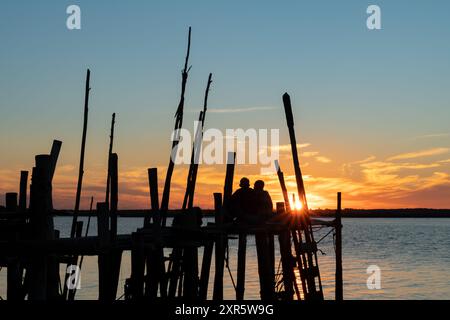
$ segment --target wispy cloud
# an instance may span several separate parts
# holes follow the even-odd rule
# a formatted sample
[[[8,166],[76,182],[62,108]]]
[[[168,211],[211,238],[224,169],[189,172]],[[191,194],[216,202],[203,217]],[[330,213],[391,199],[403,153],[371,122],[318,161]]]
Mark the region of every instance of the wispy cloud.
[[[430,134],[418,136],[417,135],[416,139],[422,139],[437,138],[446,137],[450,136],[450,133],[437,133],[433,134]]]
[[[389,161],[399,160],[412,159],[416,158],[432,156],[445,154],[449,152],[449,148],[432,148],[434,149],[430,149],[401,154],[393,156],[387,159]]]
[[[301,153],[301,156],[306,157],[313,157],[318,155],[320,153],[316,151],[309,151]]]
[[[316,159],[315,160],[321,163],[330,163],[331,161],[332,160],[328,158],[323,156],[318,156],[314,158]]]
[[[261,111],[274,110],[277,108],[273,107],[248,107],[246,108],[212,108],[208,109],[208,112],[211,113],[237,113],[252,112]]]

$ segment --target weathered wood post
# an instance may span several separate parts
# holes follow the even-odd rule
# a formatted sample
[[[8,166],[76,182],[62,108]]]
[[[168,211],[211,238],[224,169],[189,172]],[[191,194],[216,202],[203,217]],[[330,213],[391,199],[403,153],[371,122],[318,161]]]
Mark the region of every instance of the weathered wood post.
[[[144,220],[145,221],[144,225],[145,227],[149,227],[150,223],[150,218],[152,218],[154,224],[160,224],[159,202],[158,191],[158,179],[157,168],[149,168],[148,171],[149,188],[150,192],[151,211],[151,215],[147,215]]]
[[[309,212],[304,185],[304,183],[300,167],[297,149],[297,145],[294,126],[294,121],[290,97],[286,92],[282,97],[284,106],[287,124],[289,132],[291,147],[294,168],[296,179],[298,197],[302,205],[301,214],[300,218],[302,222],[302,230],[299,230],[299,239],[301,236],[301,231],[303,231],[306,244],[309,248],[306,252],[307,264],[309,270],[306,272],[306,276],[308,291],[308,298],[320,300],[323,300],[323,294],[319,268],[317,264],[317,254],[311,225],[309,216]],[[316,277],[318,281],[316,286]]]
[[[21,171],[20,182],[20,186],[19,205],[19,209],[21,212],[25,212],[26,211],[27,203],[27,191],[28,175],[28,171]]]
[[[114,132],[115,118],[115,113],[113,113],[112,116],[111,126],[110,135],[110,140],[108,156],[108,164],[107,173],[106,192],[105,201],[106,203],[110,203],[110,196],[109,198],[110,190],[110,175],[111,167],[110,169],[111,158],[113,147]]]
[[[246,257],[247,241],[247,233],[240,233],[238,243],[238,256],[237,269],[236,292],[236,300],[244,300],[245,282]]]
[[[342,258],[342,225],[341,218],[342,214],[341,209],[341,192],[337,192],[337,207],[335,221],[336,239],[335,237],[336,245],[336,262],[335,285],[335,297],[336,301],[343,301],[343,281]]]
[[[132,240],[131,263],[131,277],[130,286],[131,296],[133,300],[142,300],[144,293],[144,273],[145,265],[144,244],[144,240],[142,235],[139,231],[132,234]]]
[[[199,299],[202,300],[207,300],[208,285],[209,281],[211,263],[214,243],[212,240],[207,240],[207,241],[204,247],[203,257],[200,277],[199,286]]]
[[[165,268],[163,247],[159,241],[154,243],[155,248],[151,250],[146,258],[147,271],[145,279],[145,296],[153,299],[157,297],[158,283],[160,287],[161,297],[165,297],[167,290],[167,285],[165,275]],[[159,207],[158,186],[157,168],[148,168],[148,176],[150,193],[151,207],[151,215],[146,215],[144,221],[144,227],[149,228],[150,226],[155,234],[155,238],[160,240],[161,231]],[[152,217],[153,224],[149,224]]]
[[[258,267],[258,272],[260,283],[260,292],[261,300],[273,300],[275,295],[274,286],[275,285],[274,272],[272,275],[272,265],[271,267],[272,258],[271,256],[269,234],[268,232],[257,232],[255,235],[255,239],[257,255]]]
[[[110,214],[110,220],[111,218],[110,226],[110,230],[111,240],[114,244],[117,236],[117,219],[118,197],[118,157],[116,153],[112,153],[110,159],[110,165],[111,173],[110,171],[111,185],[111,191]]]
[[[175,163],[174,162],[173,156],[176,156],[179,140],[176,136],[172,144],[172,148],[165,180],[162,198],[161,203],[161,209],[162,225],[165,226],[166,222],[167,213],[169,204],[171,180],[174,168]],[[188,64],[190,51],[191,39],[191,27],[189,27],[188,40],[187,51],[184,68],[182,73],[181,96],[175,116],[176,118],[174,130],[174,134],[178,136],[179,131],[182,127],[183,119],[185,93],[189,70]]]
[[[83,221],[77,221],[76,225],[76,229],[75,238],[77,238],[77,239],[82,237],[83,223]],[[68,301],[73,301],[75,298],[77,284],[79,283],[74,283],[76,284],[74,288],[69,288],[67,297]],[[75,255],[71,257],[72,259],[73,265],[78,265],[78,260],[79,256],[77,255]],[[78,282],[80,278],[76,278],[78,279],[74,279]],[[67,282],[67,278],[65,281]]]
[[[62,142],[58,140],[54,140],[52,146],[50,154],[50,163],[51,161],[50,168],[50,179],[52,182],[56,168],[56,166],[60,151],[62,144]]]
[[[106,203],[97,203],[97,226],[98,244],[100,249],[103,249],[108,246],[110,242],[108,214],[108,204]]]
[[[15,258],[11,258],[7,264],[7,301],[18,301],[22,300],[21,290],[22,288],[22,280],[23,270],[20,265],[20,262]]]
[[[110,268],[108,258],[108,250],[110,247],[111,239],[109,230],[108,203],[97,203],[97,223],[98,245],[101,251],[98,256],[98,264],[99,286],[99,301],[109,301],[110,293]]]
[[[83,127],[81,147],[79,167],[79,174],[78,178],[76,196],[74,213],[73,214],[73,218],[71,232],[71,239],[75,236],[76,229],[76,225],[80,204],[82,185],[84,170],[84,160],[86,140],[88,119],[88,115],[89,93],[91,89],[90,86],[90,71],[91,70],[87,69],[86,80],[85,93],[84,114]]]
[[[11,192],[5,194],[5,202],[6,210],[10,212],[14,212],[17,211],[17,202],[18,194],[16,193]]]
[[[228,209],[229,211],[229,203],[232,193],[234,175],[236,152],[229,152],[227,155],[227,161],[225,181],[224,186],[223,201],[221,201],[220,194],[218,193],[214,195],[216,214],[216,224],[220,227],[223,223]],[[213,300],[223,300],[223,277],[225,254],[225,249],[228,242],[228,237],[226,233],[218,236],[216,243],[215,256],[215,272],[213,296]]]
[[[117,293],[120,274],[121,259],[122,255],[122,250],[116,247],[117,235],[118,232],[117,227],[118,196],[118,157],[116,153],[111,153],[111,171],[110,175],[111,181],[111,188],[110,219],[110,232],[111,242],[112,246],[107,256],[109,267],[109,277],[110,285],[109,300],[113,302],[116,298]]]
[[[290,225],[286,224],[286,230],[280,233],[278,237],[281,258],[283,279],[284,291],[284,299],[289,301],[293,300],[293,296],[294,292],[293,288],[295,277],[294,268],[295,264],[291,249],[291,240],[290,235],[289,226]],[[277,202],[277,216],[282,219],[282,217],[286,214],[284,202]],[[300,297],[300,295],[297,296]]]
[[[32,183],[30,189],[30,204],[31,214],[30,221],[32,238],[37,241],[50,240],[54,238],[54,232],[53,219],[50,213],[51,207],[51,191],[50,170],[51,164],[49,155],[39,155],[35,157],[36,166],[33,168]],[[41,252],[35,252],[32,258],[32,262],[30,268],[30,286],[28,296],[29,300],[47,300],[47,287],[53,285],[48,283],[48,256]]]
[[[220,234],[216,237],[215,250],[215,271],[213,293],[213,300],[223,300],[223,278],[224,268],[225,246],[225,239],[226,235]],[[221,232],[221,227],[223,224],[222,193],[214,193],[215,220],[215,224]]]

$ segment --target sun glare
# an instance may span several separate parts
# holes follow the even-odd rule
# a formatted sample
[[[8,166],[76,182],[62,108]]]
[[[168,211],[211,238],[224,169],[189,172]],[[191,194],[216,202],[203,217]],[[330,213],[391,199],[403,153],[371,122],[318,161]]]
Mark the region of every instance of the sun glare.
[[[303,204],[298,200],[296,200],[295,203],[295,208],[298,212],[299,211],[303,208]]]

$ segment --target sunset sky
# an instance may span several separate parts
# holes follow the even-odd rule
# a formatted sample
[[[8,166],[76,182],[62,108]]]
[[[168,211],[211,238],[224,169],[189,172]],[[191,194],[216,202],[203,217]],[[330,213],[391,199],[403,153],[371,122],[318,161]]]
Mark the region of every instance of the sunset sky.
[[[188,27],[192,26],[191,69],[187,86],[184,127],[192,131],[202,105],[208,72],[214,73],[205,128],[280,129],[280,161],[290,192],[296,191],[289,147],[289,139],[282,103],[282,93],[291,94],[301,161],[309,204],[313,208],[335,208],[336,191],[343,193],[343,206],[349,208],[393,208],[416,207],[450,208],[450,1],[422,1],[256,1],[58,1],[20,1],[4,0],[0,7],[0,205],[4,204],[4,192],[18,192],[20,170],[32,170],[35,154],[49,153],[53,138],[64,141],[53,184],[54,206],[60,209],[73,209],[80,149],[86,68],[91,68],[91,94],[82,207],[87,208],[91,194],[100,202],[104,198],[110,120],[113,112],[117,113],[114,151],[119,155],[119,208],[149,208],[147,168],[158,167],[159,184],[162,189],[171,146],[170,138],[179,97],[182,70],[186,48]],[[200,165],[195,204],[205,208],[213,208],[212,192],[223,192],[225,166]],[[253,181],[262,178],[275,201],[281,201],[277,175],[260,176],[258,165],[237,165],[235,175],[235,188],[243,175]],[[187,165],[174,169],[171,208],[179,207],[184,194]],[[382,14],[382,30],[368,30],[366,26],[366,7],[371,4],[379,4]],[[81,30],[67,30],[66,25],[66,7],[75,3],[81,7]]]

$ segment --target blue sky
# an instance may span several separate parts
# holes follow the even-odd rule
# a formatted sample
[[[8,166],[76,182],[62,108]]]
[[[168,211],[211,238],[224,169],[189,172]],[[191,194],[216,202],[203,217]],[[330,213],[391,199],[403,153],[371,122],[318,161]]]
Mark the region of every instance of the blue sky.
[[[1,167],[15,169],[32,164],[33,154],[46,152],[53,137],[64,140],[62,163],[76,166],[79,149],[85,70],[91,68],[91,105],[88,152],[88,162],[99,166],[105,163],[110,113],[118,112],[117,147],[123,163],[131,167],[166,164],[170,144],[168,140],[179,95],[180,75],[185,53],[188,26],[192,26],[191,69],[186,100],[185,126],[190,129],[200,107],[208,73],[213,72],[213,85],[210,97],[210,109],[262,108],[259,112],[233,113],[212,113],[208,115],[207,127],[279,128],[285,126],[281,110],[281,94],[287,91],[292,95],[300,140],[310,143],[333,159],[335,167],[320,168],[321,172],[336,176],[341,165],[373,155],[384,159],[397,154],[449,146],[450,92],[450,26],[448,1],[239,1],[4,1],[0,11],[0,36],[2,43],[0,54],[0,148],[5,151],[0,160]],[[380,5],[382,14],[382,30],[371,31],[366,28],[366,7],[371,4]],[[69,31],[66,27],[66,7],[72,4],[80,5],[82,29]],[[288,135],[282,135],[282,142],[287,143]],[[431,138],[415,138],[429,135],[437,135]],[[443,171],[449,173],[448,165]]]

